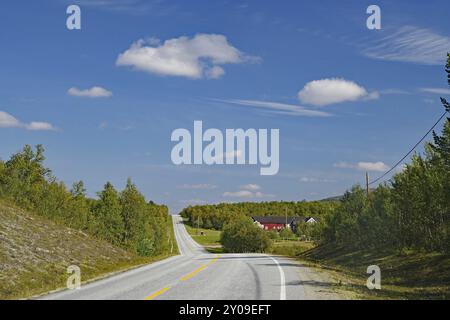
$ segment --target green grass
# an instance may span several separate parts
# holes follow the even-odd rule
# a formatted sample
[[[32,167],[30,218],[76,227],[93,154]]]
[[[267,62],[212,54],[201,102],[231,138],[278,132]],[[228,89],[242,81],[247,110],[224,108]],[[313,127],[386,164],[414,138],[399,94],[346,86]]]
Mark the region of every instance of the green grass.
[[[197,231],[197,228],[193,228],[193,227],[185,223],[185,226],[187,231],[195,241],[201,245],[208,247],[215,246],[221,246],[220,239],[221,231],[210,229],[205,229],[199,228]],[[203,235],[200,234],[203,232]]]
[[[372,249],[366,250],[353,250],[349,248],[340,248],[330,245],[316,247],[312,242],[296,241],[275,241],[269,252],[273,254],[289,256],[301,261],[305,265],[325,274],[332,280],[334,290],[343,297],[351,299],[450,299],[450,256],[440,253],[427,253],[410,250],[405,250],[401,252],[387,248],[379,250]],[[369,290],[366,286],[366,281],[369,276],[366,272],[369,265],[378,265],[381,270],[381,290]]]
[[[338,284],[338,292],[349,298],[362,299],[450,299],[450,256],[439,253],[426,253],[414,251],[406,251],[400,252],[387,248],[380,250],[351,250],[347,248],[338,248],[331,245],[318,247],[295,256],[301,261],[320,270],[325,270]],[[366,286],[366,282],[369,275],[366,273],[368,265],[378,265],[381,270],[381,290],[369,290]]]
[[[89,236],[79,231],[62,226],[39,216],[26,212],[11,205],[0,202],[0,299],[12,299],[25,298],[41,294],[56,289],[65,287],[68,276],[67,267],[71,265],[78,265],[81,270],[81,279],[83,283],[113,273],[122,271],[168,257],[170,254],[152,257],[140,257],[108,243]],[[172,254],[176,254],[178,249],[175,243]]]
[[[291,256],[296,256],[304,252],[313,248],[314,244],[313,242],[299,241],[282,240],[278,240],[274,242],[269,250],[269,253],[279,255]]]

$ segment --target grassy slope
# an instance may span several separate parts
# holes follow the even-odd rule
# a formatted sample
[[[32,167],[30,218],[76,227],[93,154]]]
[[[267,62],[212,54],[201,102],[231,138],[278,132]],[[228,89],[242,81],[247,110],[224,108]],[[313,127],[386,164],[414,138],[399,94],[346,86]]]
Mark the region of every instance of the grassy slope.
[[[81,269],[82,282],[110,273],[126,269],[160,259],[165,257],[142,258],[114,246],[106,242],[95,239],[81,232],[56,224],[41,217],[28,213],[9,205],[0,202],[0,299],[11,299],[28,297],[55,289],[65,287],[68,275],[66,271],[69,265],[78,265]],[[178,250],[175,242],[173,253],[175,254]]]
[[[301,241],[275,241],[269,250],[269,253],[277,255],[282,255],[294,257],[308,250],[312,249],[315,245],[311,242]]]
[[[450,256],[437,253],[404,252],[400,253],[389,249],[381,250],[355,250],[351,251],[328,245],[319,247],[305,252],[296,257],[308,265],[324,270],[333,277],[336,282],[338,291],[350,298],[369,299],[450,299]],[[366,272],[368,265],[378,265],[381,270],[381,290],[370,290],[365,286],[368,276]]]

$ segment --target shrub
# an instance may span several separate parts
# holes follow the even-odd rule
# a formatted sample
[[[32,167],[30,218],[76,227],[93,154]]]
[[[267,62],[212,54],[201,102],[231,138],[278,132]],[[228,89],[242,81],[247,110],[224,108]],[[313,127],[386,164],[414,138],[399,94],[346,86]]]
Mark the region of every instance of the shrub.
[[[224,248],[228,252],[242,253],[253,252],[265,252],[271,245],[271,240],[266,232],[252,223],[249,219],[240,219],[236,221],[228,224],[223,229],[221,237],[221,242]]]

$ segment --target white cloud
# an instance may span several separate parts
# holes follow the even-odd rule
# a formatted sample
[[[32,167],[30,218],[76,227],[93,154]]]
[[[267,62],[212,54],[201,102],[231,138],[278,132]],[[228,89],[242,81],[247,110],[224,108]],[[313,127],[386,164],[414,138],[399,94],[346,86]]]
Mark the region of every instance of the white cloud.
[[[94,86],[94,87],[87,89],[79,89],[75,87],[70,88],[67,93],[72,96],[82,97],[95,98],[101,98],[110,97],[112,96],[112,92],[107,90],[104,88],[98,86]]]
[[[262,193],[264,192],[258,191],[262,189],[260,185],[254,184],[246,184],[248,185],[243,185],[239,187],[240,190],[233,192],[227,192],[223,193],[223,197],[242,198],[267,198],[274,197],[274,195],[268,194],[266,194]]]
[[[423,92],[435,94],[444,95],[450,95],[450,89],[444,88],[421,88],[420,91]]]
[[[239,190],[241,191],[231,192],[227,192],[223,193],[223,197],[244,198],[260,198],[273,197],[273,195],[265,194],[261,192],[254,192],[247,190]]]
[[[41,131],[56,130],[50,123],[44,122],[31,122],[31,123],[26,125],[26,129],[33,131]]]
[[[231,192],[227,192],[223,193],[223,196],[226,197],[233,197],[246,198],[250,198],[254,197],[254,196],[253,192],[246,190],[239,190],[241,191]]]
[[[382,172],[386,171],[390,169],[391,168],[384,163],[380,161],[378,162],[359,162],[355,164],[344,162],[340,162],[333,165],[334,167],[338,168],[355,169],[363,171],[377,171]]]
[[[0,111],[0,128],[22,128],[33,131],[42,131],[57,130],[54,126],[49,123],[45,122],[38,122],[34,121],[28,124],[27,123],[23,123],[19,120],[13,116],[3,111]]]
[[[300,182],[305,183],[322,183],[335,182],[335,180],[327,179],[312,177],[301,177],[300,180]]]
[[[248,185],[244,185],[239,188],[243,190],[254,191],[261,190],[261,186],[260,186],[256,184],[246,184]]]
[[[315,80],[307,83],[302,90],[298,91],[298,97],[302,103],[310,104],[316,106],[322,106],[349,101],[354,101],[362,99],[377,99],[380,95],[376,92],[369,93],[364,87],[360,86],[354,82],[339,78],[331,78],[327,79]]]
[[[222,76],[226,72],[221,66],[227,64],[234,64],[247,62],[258,61],[260,58],[249,57],[230,44],[225,36],[217,34],[198,34],[191,38],[184,36],[167,40],[160,44],[156,44],[154,40],[148,41],[141,39],[132,44],[130,48],[119,55],[116,61],[116,65],[121,66],[130,66],[137,70],[144,71],[160,75],[185,77],[193,79],[208,78],[216,79]]]
[[[360,170],[375,171],[379,171],[381,172],[386,171],[390,169],[391,168],[384,163],[382,162],[360,162],[357,164],[357,168]]]
[[[369,43],[362,53],[371,58],[394,61],[399,61],[433,65],[444,65],[447,53],[450,49],[450,38],[436,33],[431,30],[410,26],[403,26],[396,31],[375,41]]]
[[[212,68],[206,70],[205,73],[206,77],[210,79],[217,79],[224,75],[225,74],[225,70],[221,67],[217,66],[213,66]]]
[[[19,120],[14,117],[11,115],[3,111],[0,111],[0,128],[20,127],[22,126],[22,125]]]
[[[208,184],[184,184],[182,185],[178,185],[177,188],[180,189],[186,189],[201,190],[199,189],[205,190],[209,190],[216,189],[217,187],[216,185]]]
[[[215,101],[237,105],[244,106],[267,109],[271,112],[274,113],[296,116],[319,117],[324,117],[331,116],[331,114],[322,111],[305,109],[305,107],[294,105],[275,102],[264,101],[252,100],[246,100],[232,99],[228,100],[222,99],[213,99]]]

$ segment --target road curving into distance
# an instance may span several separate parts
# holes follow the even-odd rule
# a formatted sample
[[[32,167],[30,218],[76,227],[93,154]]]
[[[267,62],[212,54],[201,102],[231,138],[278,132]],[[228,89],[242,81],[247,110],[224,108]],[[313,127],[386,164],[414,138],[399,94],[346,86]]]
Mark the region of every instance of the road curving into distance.
[[[262,254],[222,254],[218,255],[209,253],[193,240],[187,232],[180,216],[173,216],[174,230],[180,253],[179,255],[84,285],[80,289],[59,291],[42,297],[40,299],[115,299],[124,300],[128,299],[149,300],[157,299],[184,300],[272,300],[335,299],[339,297],[329,289],[329,283],[316,273],[291,259],[282,257]]]

